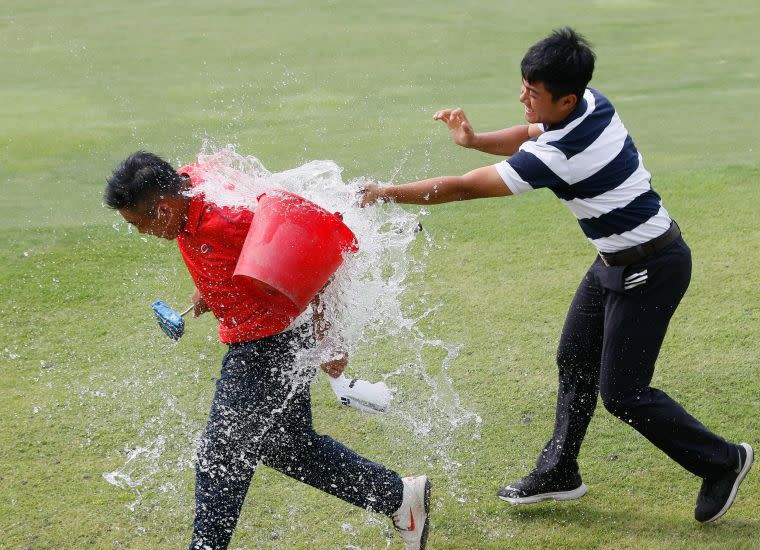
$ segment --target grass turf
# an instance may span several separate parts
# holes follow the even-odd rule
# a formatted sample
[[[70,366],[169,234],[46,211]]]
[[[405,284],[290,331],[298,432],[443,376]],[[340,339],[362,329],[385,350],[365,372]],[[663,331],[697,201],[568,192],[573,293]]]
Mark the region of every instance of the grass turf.
[[[175,548],[187,544],[192,516],[192,438],[203,425],[221,353],[211,319],[197,320],[178,346],[165,341],[146,308],[155,297],[184,304],[191,286],[172,243],[143,241],[99,205],[103,181],[115,163],[137,148],[152,149],[176,162],[192,158],[204,138],[235,143],[273,169],[285,169],[315,158],[331,158],[346,168],[346,178],[362,175],[399,182],[440,173],[460,173],[494,159],[453,147],[445,130],[429,119],[439,106],[462,105],[477,129],[494,129],[520,121],[518,62],[527,47],[554,27],[572,24],[594,41],[599,60],[593,84],[612,99],[640,149],[670,212],[680,223],[696,258],[692,286],[673,322],[653,381],[724,437],[760,443],[757,371],[760,303],[756,272],[758,236],[758,129],[751,116],[760,97],[760,63],[747,42],[760,13],[756,2],[546,2],[530,6],[484,2],[224,2],[212,3],[24,2],[9,0],[0,8],[0,120],[0,180],[4,199],[0,204],[0,332],[0,527],[2,548]],[[408,300],[421,296],[442,306],[429,323],[429,332],[464,348],[449,372],[464,404],[484,417],[479,440],[470,441],[466,432],[452,441],[453,456],[463,462],[453,480],[404,429],[340,409],[322,381],[314,389],[316,428],[405,473],[428,470],[435,484],[431,548],[756,548],[760,481],[751,472],[730,514],[715,526],[697,526],[690,516],[699,483],[601,408],[592,423],[580,460],[590,493],[578,502],[517,509],[495,500],[494,489],[527,471],[551,430],[556,377],[553,356],[564,314],[576,285],[593,254],[570,215],[546,192],[510,199],[433,207],[424,225],[438,243]],[[239,548],[385,548],[387,526],[367,521],[367,514],[262,467],[255,478],[232,546]],[[101,475],[121,467],[132,449],[146,443],[161,459],[140,455],[132,475],[144,479],[139,494],[107,484]],[[396,369],[391,355],[378,368]]]

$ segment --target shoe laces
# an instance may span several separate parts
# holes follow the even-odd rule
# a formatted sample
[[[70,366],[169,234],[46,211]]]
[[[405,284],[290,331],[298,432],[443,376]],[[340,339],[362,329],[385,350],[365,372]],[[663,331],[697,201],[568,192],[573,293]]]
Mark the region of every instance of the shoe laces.
[[[397,531],[402,532],[407,532],[409,528],[400,527],[399,523],[401,520],[401,515],[398,511],[391,516],[393,526]]]

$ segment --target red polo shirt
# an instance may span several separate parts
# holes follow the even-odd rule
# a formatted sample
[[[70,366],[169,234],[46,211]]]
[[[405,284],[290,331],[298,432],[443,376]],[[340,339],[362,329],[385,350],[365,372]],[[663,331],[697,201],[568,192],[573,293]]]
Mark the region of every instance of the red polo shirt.
[[[189,207],[187,222],[177,238],[179,248],[189,272],[202,296],[219,322],[219,336],[222,343],[234,343],[258,339],[281,332],[289,326],[293,319],[271,310],[266,302],[243,291],[233,283],[232,276],[254,215],[250,210],[240,208],[222,208],[205,201],[203,196],[192,197]],[[194,186],[203,182],[204,167],[198,163],[180,168],[179,173],[189,176]]]

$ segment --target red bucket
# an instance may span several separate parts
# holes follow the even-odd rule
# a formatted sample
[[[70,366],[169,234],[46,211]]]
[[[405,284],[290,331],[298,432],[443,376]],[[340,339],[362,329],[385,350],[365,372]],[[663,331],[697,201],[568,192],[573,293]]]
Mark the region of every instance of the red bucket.
[[[340,266],[347,251],[355,252],[358,248],[355,236],[343,222],[339,214],[333,214],[300,196],[282,191],[261,195],[232,279],[240,288],[261,296],[268,301],[276,312],[294,318],[302,312]]]

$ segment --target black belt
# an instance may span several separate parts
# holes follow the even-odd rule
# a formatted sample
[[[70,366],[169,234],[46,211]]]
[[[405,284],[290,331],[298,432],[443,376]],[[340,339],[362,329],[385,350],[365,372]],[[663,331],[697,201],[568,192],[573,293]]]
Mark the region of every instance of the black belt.
[[[599,253],[599,255],[606,266],[624,266],[636,263],[663,250],[681,236],[680,229],[675,221],[672,221],[671,226],[661,235],[649,241],[633,247],[612,253]]]

